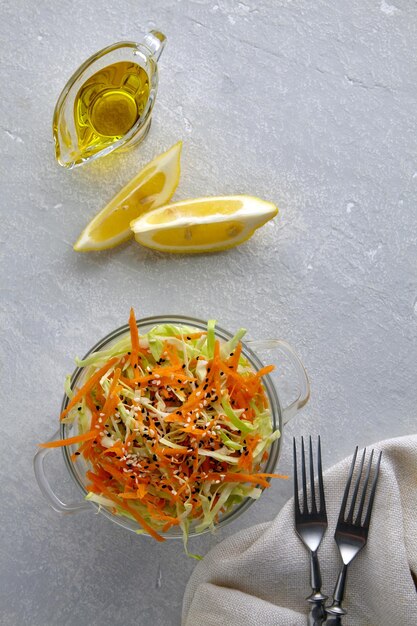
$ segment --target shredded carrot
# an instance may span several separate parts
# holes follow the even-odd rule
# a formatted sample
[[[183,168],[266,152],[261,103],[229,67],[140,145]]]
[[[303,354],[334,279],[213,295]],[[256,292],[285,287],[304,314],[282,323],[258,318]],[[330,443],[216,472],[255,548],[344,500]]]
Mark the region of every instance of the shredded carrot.
[[[140,499],[143,499],[147,493],[148,491],[148,489],[146,485],[144,484],[139,484],[137,488],[137,494]]]
[[[261,439],[260,435],[250,436],[252,435],[247,435],[245,439],[246,443],[246,447],[245,454],[241,456],[238,463],[238,467],[240,467],[250,471],[252,467],[253,463],[253,453],[257,444]]]
[[[52,448],[72,445],[73,444],[89,441],[97,437],[97,431],[89,431],[89,432],[78,435],[64,439],[51,441],[49,442],[39,444],[40,447],[45,448]]]
[[[131,339],[131,351],[130,360],[132,367],[137,366],[138,362],[139,348],[140,350],[139,341],[139,335],[135,315],[133,308],[130,309],[129,323]]]
[[[270,486],[270,483],[265,479],[269,477],[272,478],[277,478],[286,479],[289,477],[284,475],[274,474],[262,474],[264,473],[252,474],[226,472],[225,474],[210,473],[208,476],[208,480],[219,480],[223,482],[249,482],[253,483],[258,484],[267,488]]]
[[[178,369],[181,368],[182,363],[179,357],[176,349],[173,345],[168,342],[164,342],[164,351],[167,355],[174,369]]]
[[[274,372],[275,367],[274,365],[270,365],[262,368],[255,373],[255,377],[259,378],[272,372],[273,370]]]
[[[239,343],[235,350],[233,355],[230,359],[230,364],[234,370],[234,371],[238,371],[237,370],[242,349],[242,345],[243,344]]]
[[[118,359],[117,357],[113,357],[94,374],[88,380],[77,392],[70,401],[65,409],[61,412],[61,419],[63,419],[74,406],[85,396],[87,392],[91,390],[107,371],[116,363]]]
[[[155,539],[160,542],[165,541],[165,539],[152,528],[136,510],[126,503],[125,503],[117,496],[107,489],[103,487],[103,495],[107,497],[123,508],[130,513],[139,524]]]

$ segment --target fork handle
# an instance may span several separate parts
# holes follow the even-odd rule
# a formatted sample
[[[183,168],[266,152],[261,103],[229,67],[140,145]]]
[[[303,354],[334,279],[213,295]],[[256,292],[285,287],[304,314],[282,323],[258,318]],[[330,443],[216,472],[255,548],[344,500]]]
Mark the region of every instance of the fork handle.
[[[321,623],[324,625],[322,626],[342,626],[341,616],[328,616],[326,621]]]
[[[333,598],[333,602],[331,606],[326,608],[326,613],[332,617],[324,623],[327,625],[335,623],[341,623],[341,619],[347,612],[342,606],[342,604],[344,597],[346,581],[347,577],[348,565],[344,564],[340,571],[334,591]],[[337,619],[340,621],[333,622],[331,618]]]
[[[325,615],[325,611],[324,604],[328,596],[323,595],[321,592],[322,581],[317,551],[310,553],[311,581],[311,585],[313,593],[307,598],[308,602],[312,605],[309,612],[308,621],[308,626],[320,626],[323,622]]]

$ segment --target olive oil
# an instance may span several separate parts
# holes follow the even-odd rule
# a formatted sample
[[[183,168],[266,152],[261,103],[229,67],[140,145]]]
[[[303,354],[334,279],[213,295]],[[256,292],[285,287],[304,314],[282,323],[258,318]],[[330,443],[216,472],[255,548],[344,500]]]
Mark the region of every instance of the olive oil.
[[[128,61],[120,61],[107,66],[94,74],[80,88],[74,100],[74,121],[80,149],[91,154],[102,150],[124,136],[136,123],[143,116],[149,97],[149,77],[145,70],[138,64]]]

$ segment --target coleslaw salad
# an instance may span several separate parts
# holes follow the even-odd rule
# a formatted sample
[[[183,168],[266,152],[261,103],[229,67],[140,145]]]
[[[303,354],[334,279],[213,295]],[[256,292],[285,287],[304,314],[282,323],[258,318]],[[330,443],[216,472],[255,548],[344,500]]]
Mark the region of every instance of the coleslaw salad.
[[[68,402],[60,417],[63,424],[72,424],[78,435],[46,443],[43,447],[77,446],[71,457],[75,464],[81,455],[87,464],[87,499],[117,515],[129,518],[138,524],[138,532],[145,532],[161,542],[169,528],[180,527],[185,543],[191,527],[198,533],[215,527],[220,517],[247,498],[258,498],[271,479],[280,475],[261,472],[271,445],[281,434],[273,429],[271,411],[262,378],[272,370],[273,365],[256,370],[242,353],[241,340],[245,332],[242,328],[230,340],[220,342],[215,333],[215,323],[209,320],[206,330],[179,324],[159,324],[143,335],[139,333],[133,309],[129,321],[130,331],[109,348],[93,353],[77,364],[84,369],[83,386],[74,390],[67,381]]]

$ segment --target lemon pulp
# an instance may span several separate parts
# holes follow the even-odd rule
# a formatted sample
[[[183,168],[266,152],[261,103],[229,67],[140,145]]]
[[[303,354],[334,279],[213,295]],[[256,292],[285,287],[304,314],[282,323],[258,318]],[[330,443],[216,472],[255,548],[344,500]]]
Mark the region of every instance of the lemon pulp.
[[[113,247],[134,236],[130,228],[130,223],[145,212],[165,204],[170,200],[178,184],[180,175],[180,159],[182,143],[178,142],[166,152],[158,156],[141,170],[90,222],[81,234],[74,246],[75,251],[86,251],[101,250]]]
[[[255,197],[239,195],[234,196],[210,197],[184,201],[161,207],[142,215],[130,224],[138,243],[153,249],[174,253],[188,253],[211,252],[222,250],[235,246],[250,238],[256,230],[277,214],[278,210],[275,205]]]

